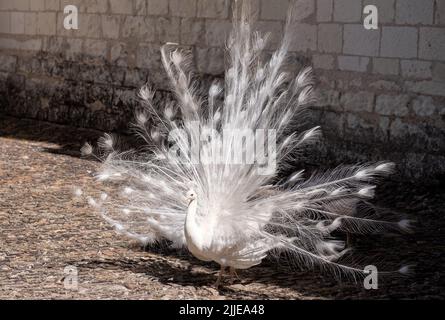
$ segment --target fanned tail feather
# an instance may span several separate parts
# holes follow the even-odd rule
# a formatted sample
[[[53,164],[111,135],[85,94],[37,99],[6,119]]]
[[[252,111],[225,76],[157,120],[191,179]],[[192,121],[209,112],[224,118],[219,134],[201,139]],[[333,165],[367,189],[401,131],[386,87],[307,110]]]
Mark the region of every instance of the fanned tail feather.
[[[100,200],[90,200],[91,204],[100,211],[103,217],[121,233],[147,243],[167,239],[177,247],[185,245],[184,224],[188,205],[184,195],[191,187],[197,192],[204,221],[214,221],[221,229],[233,232],[230,243],[249,243],[234,257],[241,265],[250,266],[249,261],[262,259],[269,253],[286,253],[299,265],[310,267],[317,265],[348,274],[360,274],[363,270],[335,262],[348,251],[342,241],[332,239],[332,233],[338,230],[357,233],[365,233],[389,230],[408,230],[410,221],[382,221],[375,218],[374,211],[367,201],[374,196],[374,182],[392,172],[394,164],[383,163],[340,167],[329,172],[317,173],[305,180],[303,172],[299,170],[284,178],[276,175],[258,175],[258,163],[236,164],[231,162],[230,153],[238,148],[235,137],[241,134],[239,130],[275,130],[277,143],[276,148],[269,150],[269,155],[276,153],[277,170],[299,159],[301,150],[321,137],[319,126],[302,132],[294,132],[294,126],[303,111],[315,100],[313,72],[310,67],[303,68],[295,78],[285,71],[287,54],[293,33],[292,10],[280,46],[266,63],[262,54],[267,44],[268,37],[252,31],[248,2],[244,2],[243,15],[239,19],[235,9],[234,28],[227,45],[230,64],[226,71],[224,83],[215,82],[210,86],[206,100],[198,96],[198,84],[192,80],[190,56],[185,55],[173,44],[167,44],[161,48],[162,61],[177,100],[161,106],[154,105],[154,91],[148,86],[144,86],[139,93],[144,109],[136,115],[132,128],[143,141],[144,149],[119,152],[116,147],[116,137],[106,134],[98,143],[99,156],[103,163],[97,178],[111,186],[112,192]],[[208,139],[200,143],[199,155],[208,159],[206,163],[194,159],[193,141],[200,138],[196,136],[197,125],[202,132],[208,132]],[[81,149],[84,155],[93,154],[93,147],[88,144]],[[225,129],[235,131],[235,136],[220,138]],[[246,155],[255,150],[247,148]]]

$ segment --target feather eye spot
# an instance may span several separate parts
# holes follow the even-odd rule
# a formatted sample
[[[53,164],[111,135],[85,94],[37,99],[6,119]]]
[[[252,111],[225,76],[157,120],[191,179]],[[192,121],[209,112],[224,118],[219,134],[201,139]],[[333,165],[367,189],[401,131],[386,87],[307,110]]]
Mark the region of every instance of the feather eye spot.
[[[93,207],[98,207],[98,205],[96,201],[91,197],[87,197],[89,198],[87,200],[89,205]]]
[[[139,91],[139,97],[144,100],[144,101],[149,102],[153,99],[154,93],[149,87],[148,85],[144,85]]]
[[[75,197],[80,197],[84,194],[83,193],[82,189],[81,189],[77,187],[78,188],[75,188],[73,192]]]
[[[413,266],[409,265],[405,265],[401,267],[400,268],[398,271],[400,274],[406,275],[410,275],[414,273]]]
[[[358,179],[364,179],[368,177],[369,175],[369,170],[367,169],[363,169],[358,171],[357,172],[354,176]]]
[[[88,156],[92,154],[93,153],[93,149],[91,145],[87,142],[82,146],[82,148],[80,149],[82,156]]]
[[[220,85],[216,84],[212,84],[209,90],[209,96],[211,97],[215,97],[219,95],[222,91],[222,87]]]
[[[411,228],[411,224],[412,224],[410,220],[406,219],[403,219],[398,222],[398,227],[403,230],[405,231],[409,231]]]
[[[390,173],[394,171],[395,165],[394,163],[384,163],[379,165],[374,169],[377,171],[381,173]]]
[[[139,125],[145,125],[147,123],[148,119],[147,115],[146,114],[141,112],[142,113],[137,113],[136,116],[136,120]]]
[[[373,198],[375,195],[375,186],[371,186],[373,187],[366,187],[359,190],[358,193],[359,195],[364,197]]]
[[[114,143],[114,139],[112,135],[106,133],[105,135],[100,138],[98,143],[100,148],[101,148],[105,150],[113,150]]]

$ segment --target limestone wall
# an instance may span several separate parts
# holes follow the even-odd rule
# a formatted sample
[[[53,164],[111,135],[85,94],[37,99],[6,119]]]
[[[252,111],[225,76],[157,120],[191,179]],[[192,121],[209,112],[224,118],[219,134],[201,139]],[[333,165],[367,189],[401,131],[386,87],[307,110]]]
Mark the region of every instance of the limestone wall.
[[[166,42],[176,42],[193,54],[197,70],[204,75],[220,76],[224,69],[224,41],[231,26],[232,0],[0,0],[0,112],[13,115],[106,130],[123,130],[131,119],[137,102],[135,89],[149,81],[162,90],[157,98],[164,99],[169,88],[160,60],[159,46]],[[328,144],[324,144],[319,160],[346,161],[388,159],[396,161],[406,176],[439,175],[445,173],[445,0],[300,0],[299,22],[295,24],[295,39],[291,49],[294,65],[313,63],[319,80],[320,101],[312,113],[313,120],[322,123]],[[252,0],[258,17],[256,29],[273,33],[269,49],[273,49],[280,38],[289,0]],[[379,10],[378,30],[366,30],[363,25],[363,7],[373,3]],[[79,11],[79,30],[66,30],[63,25],[65,5],[76,5]]]

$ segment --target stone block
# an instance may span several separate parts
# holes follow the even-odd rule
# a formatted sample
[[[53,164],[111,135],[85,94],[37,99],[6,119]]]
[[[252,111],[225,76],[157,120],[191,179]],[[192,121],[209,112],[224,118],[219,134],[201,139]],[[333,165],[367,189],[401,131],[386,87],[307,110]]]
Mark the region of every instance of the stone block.
[[[444,82],[432,81],[406,81],[405,83],[405,87],[409,90],[413,92],[428,95],[445,96],[445,84]]]
[[[411,25],[416,24],[424,24],[429,25],[433,23],[434,7],[434,0],[397,0],[396,7],[396,24],[409,24]]]
[[[205,20],[190,18],[182,18],[181,23],[180,29],[181,37],[181,43],[184,45],[188,45],[205,44],[206,25]]]
[[[37,17],[37,34],[40,35],[55,35],[56,33],[56,13],[54,12],[38,12]]]
[[[354,22],[360,22],[362,15],[362,6],[361,1],[353,0],[334,0],[334,22],[345,22],[349,23]]]
[[[317,0],[317,22],[328,22],[332,21],[333,9],[333,0]]]
[[[33,11],[44,11],[45,9],[45,0],[31,0],[30,3],[30,10]]]
[[[17,64],[17,58],[16,56],[6,55],[0,54],[0,71],[9,72],[14,72],[16,68]]]
[[[341,25],[337,24],[318,24],[318,50],[321,52],[335,52],[337,53],[342,51],[343,39],[343,29]]]
[[[6,33],[4,34],[10,33],[10,28],[11,24],[10,17],[10,12],[0,12],[0,33]]]
[[[147,1],[145,0],[136,0],[134,4],[135,6],[135,14],[137,15],[146,16],[147,14]]]
[[[150,15],[167,15],[168,13],[168,0],[148,0],[147,5],[147,14]]]
[[[436,0],[436,9],[435,20],[435,24],[440,24],[445,25],[445,1],[441,0]]]
[[[220,20],[206,20],[206,28],[205,41],[208,46],[217,46],[221,47],[224,46],[232,28],[232,24],[228,21]]]
[[[25,34],[30,35],[36,35],[37,31],[37,13],[32,12],[29,12],[25,13]]]
[[[215,75],[219,75],[223,74],[224,70],[224,50],[221,48],[198,48],[197,46],[196,51],[196,60],[200,62],[196,64],[199,72],[205,74]]]
[[[428,79],[432,78],[432,63],[428,61],[410,60],[402,60],[401,63],[401,73],[403,77],[407,78]]]
[[[84,52],[86,55],[90,55],[96,57],[106,57],[107,51],[107,42],[103,40],[86,39],[84,45]]]
[[[444,28],[432,28],[422,27],[420,29],[419,52],[419,58],[429,60],[438,60],[445,61],[445,32]]]
[[[272,1],[268,0],[261,0],[261,19],[268,20],[277,20],[284,21],[286,18],[290,8],[290,4],[292,4],[292,1],[286,0],[276,0]],[[313,14],[315,10],[315,0],[297,0],[296,3],[296,11],[294,17],[296,21],[301,21],[307,18]]]
[[[346,24],[344,27],[344,42],[343,53],[346,54],[358,55],[367,56],[378,56],[379,51],[380,35],[380,30],[366,30],[362,24]]]
[[[45,0],[45,11],[56,11],[60,10],[60,1],[58,0]],[[32,2],[33,0],[29,1]]]
[[[290,0],[276,0],[272,1],[268,0],[261,0],[261,19],[272,20],[284,20],[286,17],[288,11],[289,1]]]
[[[30,10],[30,1],[28,0],[1,0],[0,3],[0,10],[9,10],[26,11]],[[31,0],[33,1],[35,0]]]
[[[156,20],[156,33],[157,41],[161,43],[172,42],[178,43],[180,40],[180,18],[174,17],[158,17]]]
[[[398,75],[399,73],[399,60],[397,59],[383,58],[373,58],[373,73],[387,75]]]
[[[155,40],[155,18],[151,17],[135,16],[126,16],[122,28],[122,37],[132,39],[130,38],[135,38],[150,42]]]
[[[119,38],[119,34],[121,22],[121,16],[117,15],[101,15],[101,24],[103,35],[104,38],[109,39],[117,39]]]
[[[445,63],[436,62],[433,64],[433,68],[432,72],[433,80],[438,81],[445,82]]]
[[[208,18],[215,18],[226,19],[228,18],[231,1],[227,0],[197,0],[197,17]]]
[[[108,1],[106,0],[89,0],[87,1],[86,12],[89,13],[107,13],[108,9]],[[63,6],[62,9],[63,11]]]
[[[335,90],[328,89],[322,88],[320,88],[316,90],[317,101],[315,102],[315,106],[320,107],[323,109],[334,110],[332,111],[342,112],[343,110],[343,106],[340,102],[340,92]]]
[[[424,96],[418,96],[413,100],[412,105],[412,107],[415,114],[422,117],[429,117],[433,115],[436,111],[438,108],[435,103],[432,97]]]
[[[312,57],[313,64],[314,68],[319,69],[325,69],[329,70],[334,68],[335,59],[334,58],[332,55],[320,54],[314,54]]]
[[[338,66],[340,70],[346,71],[365,72],[367,71],[370,59],[368,57],[348,56],[338,56]]]
[[[131,0],[109,0],[110,7],[111,13],[116,14],[124,14],[129,15],[133,14],[133,1]]]
[[[132,52],[128,49],[127,44],[123,42],[117,42],[110,45],[110,62],[114,65],[116,65],[122,67],[127,67],[128,65],[129,60],[131,60],[131,56]]]
[[[171,16],[184,17],[196,17],[197,9],[197,5],[196,0],[168,0],[169,2],[169,11]]]
[[[11,12],[11,28],[10,32],[14,34],[24,34],[25,32],[25,13],[23,12]]]
[[[317,26],[309,24],[301,23],[297,23],[292,26],[295,31],[290,47],[290,51],[303,52],[310,50],[315,51],[317,46]]]
[[[388,116],[393,115],[401,117],[407,116],[409,112],[408,105],[410,99],[409,95],[379,95],[376,100],[376,112],[381,115],[385,115]]]
[[[83,15],[79,15],[79,26],[78,24],[79,29],[74,31],[70,30],[72,33],[77,35],[81,37],[92,38],[100,38],[102,37],[101,28],[101,16],[97,14],[81,14]]]
[[[342,95],[340,101],[345,111],[350,112],[372,112],[373,108],[374,100],[374,94],[370,92],[362,91],[360,92],[347,92]]]
[[[417,28],[409,27],[383,27],[381,45],[381,56],[386,57],[417,58],[417,45],[418,35]]]

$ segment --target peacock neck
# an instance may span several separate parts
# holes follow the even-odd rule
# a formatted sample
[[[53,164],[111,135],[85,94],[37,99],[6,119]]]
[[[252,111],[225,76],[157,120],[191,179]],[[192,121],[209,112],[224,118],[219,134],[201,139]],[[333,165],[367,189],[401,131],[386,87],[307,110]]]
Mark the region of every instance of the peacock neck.
[[[198,217],[197,210],[198,208],[197,201],[196,199],[191,201],[188,207],[185,222],[185,228],[186,236],[189,241],[193,241],[194,243],[199,242],[200,242],[200,235],[201,233],[199,229],[198,222]]]

